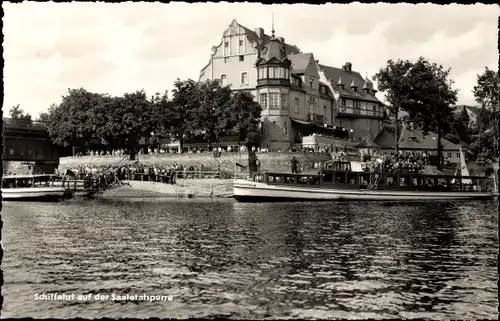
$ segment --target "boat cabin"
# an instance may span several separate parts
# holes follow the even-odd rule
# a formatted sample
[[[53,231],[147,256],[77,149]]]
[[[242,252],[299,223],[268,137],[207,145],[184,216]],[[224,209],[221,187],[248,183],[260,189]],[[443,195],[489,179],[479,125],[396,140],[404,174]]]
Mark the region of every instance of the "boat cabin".
[[[27,188],[48,187],[53,187],[55,182],[55,177],[52,175],[10,175],[2,177],[2,188]]]
[[[384,190],[441,191],[482,192],[495,190],[495,185],[492,178],[475,176],[464,177],[449,175],[430,175],[415,173],[393,172],[376,173],[370,172],[353,172],[349,170],[348,161],[343,168],[335,169],[322,169],[315,173],[275,173],[269,172],[258,174],[253,177],[254,181],[270,184],[303,185],[310,187],[344,189],[373,189]]]

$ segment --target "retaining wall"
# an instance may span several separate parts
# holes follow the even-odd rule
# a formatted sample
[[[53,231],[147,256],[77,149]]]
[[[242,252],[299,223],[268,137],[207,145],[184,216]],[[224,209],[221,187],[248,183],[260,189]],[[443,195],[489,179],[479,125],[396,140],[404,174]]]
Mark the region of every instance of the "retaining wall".
[[[314,162],[331,160],[331,155],[322,153],[284,153],[272,152],[274,153],[257,153],[261,170],[280,172],[288,172],[291,170],[290,161],[294,155],[299,160],[299,167],[303,166],[305,170],[310,170],[313,166]],[[204,153],[200,154],[157,154],[139,155],[138,159],[140,163],[145,164],[173,165],[178,164],[185,166],[193,166],[198,167],[203,163],[208,170],[217,168],[218,162],[211,153]],[[62,157],[60,160],[59,170],[71,169],[83,165],[96,165],[94,166],[117,164],[125,156],[117,156],[105,155],[103,156]],[[230,172],[234,171],[236,162],[248,167],[248,153],[222,153],[220,159],[221,171]]]
[[[233,179],[186,179],[185,181],[181,180],[173,185],[154,182],[132,181],[124,181],[125,183],[130,185],[130,188],[139,190],[152,192],[161,194],[167,197],[179,197],[186,198],[191,197],[195,198],[216,197],[231,197],[232,193]],[[122,192],[126,193],[129,187],[125,186],[112,191],[116,193]]]

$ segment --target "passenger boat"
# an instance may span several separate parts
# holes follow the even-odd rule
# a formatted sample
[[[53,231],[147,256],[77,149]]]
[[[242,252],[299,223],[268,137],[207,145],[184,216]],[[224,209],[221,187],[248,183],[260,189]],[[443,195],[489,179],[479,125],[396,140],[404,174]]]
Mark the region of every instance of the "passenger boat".
[[[66,198],[70,198],[72,195],[71,191],[67,190],[63,185],[60,178],[54,175],[48,174],[29,174],[27,175],[7,175],[2,177],[2,186],[1,188],[3,200],[8,201],[57,201]]]
[[[309,173],[279,173],[267,172],[254,174],[246,179],[235,179],[233,186],[233,197],[239,201],[286,201],[325,200],[343,200],[408,201],[493,199],[498,196],[498,189],[495,175],[489,177],[443,175],[397,172],[375,172],[353,171],[351,162],[346,161],[332,162],[332,168],[325,168]]]

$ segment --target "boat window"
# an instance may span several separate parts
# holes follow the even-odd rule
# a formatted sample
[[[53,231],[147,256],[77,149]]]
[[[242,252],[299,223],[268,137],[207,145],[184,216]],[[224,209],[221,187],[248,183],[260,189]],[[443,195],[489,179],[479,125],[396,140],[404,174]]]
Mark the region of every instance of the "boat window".
[[[333,173],[324,173],[323,176],[323,182],[333,182]]]
[[[394,176],[387,176],[386,179],[386,185],[390,186],[395,185],[395,180]]]
[[[285,178],[284,182],[287,184],[294,184],[295,182],[295,176],[285,176]]]
[[[409,178],[404,176],[400,176],[400,187],[405,187],[409,186]]]
[[[2,182],[2,187],[5,188],[15,188],[15,179],[3,179]]]
[[[310,184],[313,185],[319,185],[320,183],[320,177],[318,176],[311,176],[310,178],[309,176],[310,182]]]
[[[435,185],[435,178],[427,177],[425,179],[425,186],[430,187],[434,187]]]
[[[370,174],[360,174],[359,176],[359,180],[360,180],[359,184],[363,186],[367,186],[368,185],[370,181],[369,180]]]
[[[352,174],[348,174],[348,184],[356,185],[359,184],[358,175],[359,174],[354,174],[350,173]]]
[[[297,178],[297,183],[300,184],[307,184],[308,182],[307,176],[302,176]]]
[[[32,185],[32,179],[30,178],[18,178],[17,181],[16,187],[20,188],[24,188],[31,187]]]
[[[437,180],[437,184],[439,188],[446,188],[448,187],[448,183],[446,178],[438,178]]]
[[[42,176],[40,177],[35,177],[34,180],[34,187],[49,186],[50,177],[48,176]]]
[[[336,175],[336,183],[343,184],[347,183],[346,182],[345,172],[344,174],[344,172],[337,172]]]

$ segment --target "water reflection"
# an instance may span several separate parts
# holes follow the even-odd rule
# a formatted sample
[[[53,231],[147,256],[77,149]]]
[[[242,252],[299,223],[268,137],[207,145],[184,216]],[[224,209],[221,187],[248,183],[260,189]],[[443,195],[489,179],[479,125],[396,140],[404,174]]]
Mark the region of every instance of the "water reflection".
[[[64,203],[59,205],[6,204],[3,212],[4,228],[4,315],[42,317],[148,317],[164,315],[181,318],[215,316],[241,318],[358,318],[413,317],[439,319],[462,318],[490,318],[496,315],[497,300],[496,267],[498,218],[493,203],[429,203],[401,205],[362,202],[356,203],[245,204],[228,201],[196,201],[131,198],[127,199]],[[152,295],[169,294],[175,296],[172,302],[133,302],[93,301],[87,302],[33,301],[34,293],[48,291],[103,294],[146,293]]]

